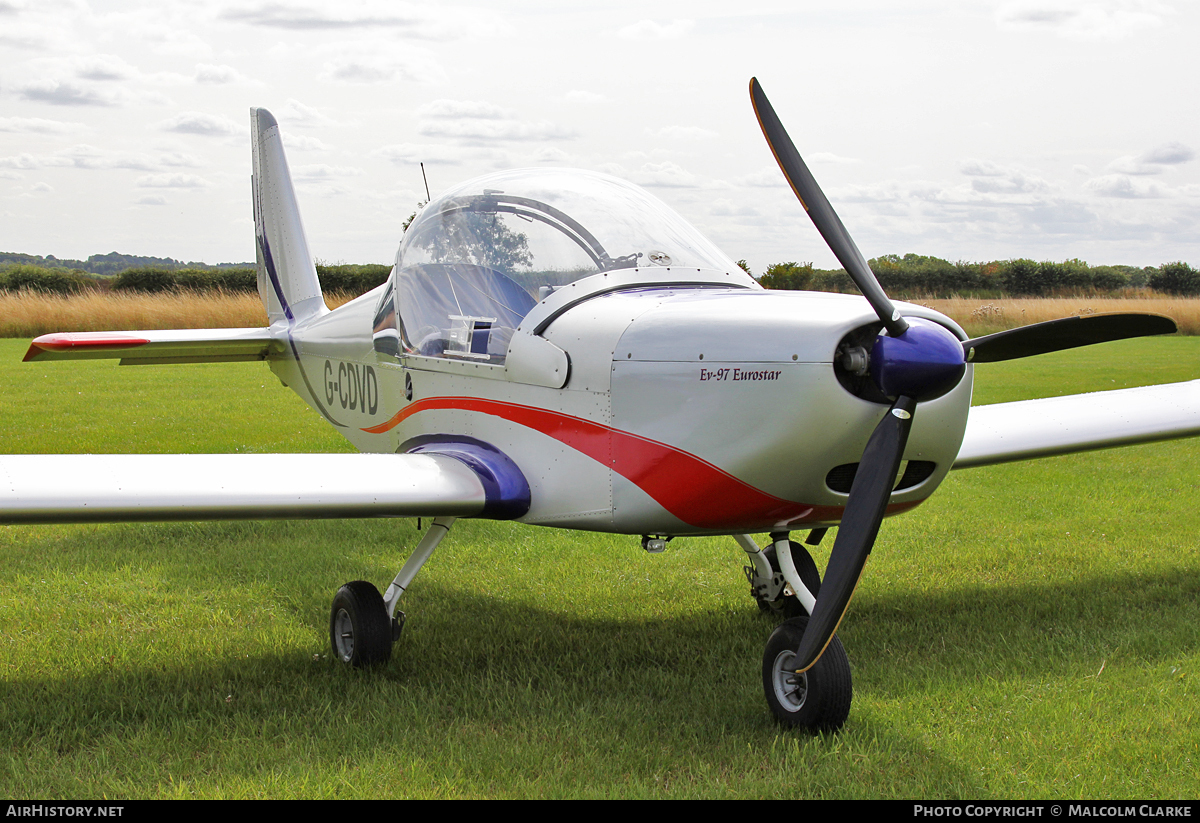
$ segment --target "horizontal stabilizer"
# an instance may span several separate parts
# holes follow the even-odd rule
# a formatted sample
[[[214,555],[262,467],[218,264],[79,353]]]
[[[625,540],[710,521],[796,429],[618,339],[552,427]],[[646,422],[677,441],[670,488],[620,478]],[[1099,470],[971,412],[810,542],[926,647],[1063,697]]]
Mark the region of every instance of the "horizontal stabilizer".
[[[1200,435],[1200,380],[1188,382],[971,407],[963,443],[952,468],[957,469],[1156,441]]]
[[[248,519],[474,516],[483,512],[489,501],[485,485],[472,467],[452,457],[436,454],[219,454],[215,455],[32,455],[0,456],[0,523],[11,524]]]
[[[23,361],[75,360],[82,359],[120,359],[122,364],[198,363],[263,360],[272,350],[272,337],[268,328],[243,328],[239,329],[203,329],[103,332],[59,333],[44,335],[33,340]]]

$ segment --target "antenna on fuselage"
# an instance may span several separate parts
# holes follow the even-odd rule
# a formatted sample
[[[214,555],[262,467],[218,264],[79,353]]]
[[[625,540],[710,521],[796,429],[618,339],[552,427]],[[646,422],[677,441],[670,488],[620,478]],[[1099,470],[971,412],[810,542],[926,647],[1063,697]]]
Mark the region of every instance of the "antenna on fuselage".
[[[426,202],[428,203],[431,199],[428,183],[424,168],[423,162],[421,162],[420,166],[422,173],[422,175],[426,190],[427,198]]]

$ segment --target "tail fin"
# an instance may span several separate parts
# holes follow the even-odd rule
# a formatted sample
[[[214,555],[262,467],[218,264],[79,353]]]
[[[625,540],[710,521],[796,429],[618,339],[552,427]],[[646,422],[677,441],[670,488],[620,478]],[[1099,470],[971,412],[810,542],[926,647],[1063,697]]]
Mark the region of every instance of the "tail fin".
[[[308,246],[276,120],[265,108],[251,108],[253,173],[252,186],[257,254],[258,288],[271,324],[285,320],[290,324],[328,311]]]

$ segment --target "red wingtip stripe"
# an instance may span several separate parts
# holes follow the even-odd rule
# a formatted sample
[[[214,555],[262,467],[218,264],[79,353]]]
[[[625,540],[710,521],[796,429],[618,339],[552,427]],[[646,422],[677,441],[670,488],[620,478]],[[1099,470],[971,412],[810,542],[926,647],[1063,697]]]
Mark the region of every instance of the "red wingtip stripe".
[[[121,334],[102,332],[90,333],[56,333],[44,335],[33,340],[23,360],[29,361],[48,351],[65,351],[80,348],[130,348],[150,343],[148,339]]]

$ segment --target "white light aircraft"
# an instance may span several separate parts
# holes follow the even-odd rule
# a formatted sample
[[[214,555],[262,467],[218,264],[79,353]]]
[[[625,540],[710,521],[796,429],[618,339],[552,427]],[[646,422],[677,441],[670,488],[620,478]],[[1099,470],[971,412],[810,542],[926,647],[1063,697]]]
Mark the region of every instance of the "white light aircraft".
[[[974,365],[1124,338],[1175,332],[1172,320],[1150,314],[1074,317],[972,339],[950,318],[922,306],[890,301],[807,168],[755,80],[750,81],[754,110],[781,169],[822,235],[864,296],[765,290],[685,221],[647,193],[622,180],[590,172],[536,169],[493,174],[458,185],[426,205],[406,229],[388,282],[332,312],[324,302],[299,213],[276,121],[265,109],[252,110],[253,190],[259,289],[271,324],[266,328],[49,334],[33,341],[25,360],[120,358],[122,365],[265,360],[273,372],[363,453],[314,455],[43,455],[0,457],[0,523],[428,516],[429,529],[382,596],[369,581],[346,583],[333,600],[329,632],[336,657],[354,667],[386,663],[403,624],[400,598],[458,517],[510,519],[534,525],[638,535],[651,552],[676,535],[731,535],[750,558],[745,572],[758,606],[785,619],[768,640],[762,664],[764,696],[779,721],[812,730],[836,730],[847,720],[851,703],[851,669],[836,633],[884,517],[910,510],[930,496],[951,469],[1200,434],[1200,381],[970,408]],[[807,530],[810,545],[837,527],[824,579],[794,531]],[[761,548],[749,535],[765,531],[772,542]]]

